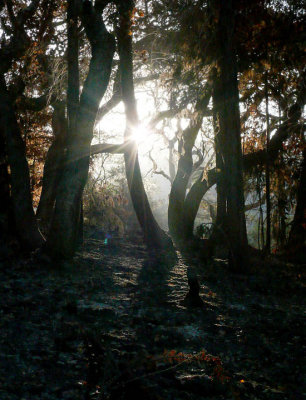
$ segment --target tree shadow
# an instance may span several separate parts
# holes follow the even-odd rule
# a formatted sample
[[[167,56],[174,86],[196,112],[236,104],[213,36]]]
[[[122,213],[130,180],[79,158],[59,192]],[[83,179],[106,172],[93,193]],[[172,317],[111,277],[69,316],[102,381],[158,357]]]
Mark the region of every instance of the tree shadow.
[[[136,303],[148,307],[164,307],[168,302],[168,294],[169,290],[168,281],[172,270],[177,262],[177,257],[172,254],[154,252],[150,251],[147,258],[144,260],[142,268],[138,276],[137,281],[138,289],[136,293]]]

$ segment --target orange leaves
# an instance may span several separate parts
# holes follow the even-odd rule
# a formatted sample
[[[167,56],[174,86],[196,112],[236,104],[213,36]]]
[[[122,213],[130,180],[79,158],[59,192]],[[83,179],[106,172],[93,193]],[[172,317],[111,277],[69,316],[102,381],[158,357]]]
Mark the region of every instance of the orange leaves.
[[[218,380],[222,383],[224,383],[230,379],[229,377],[225,375],[225,372],[220,358],[206,353],[206,351],[202,349],[199,353],[193,354],[178,352],[174,350],[164,350],[162,357],[163,362],[171,364],[174,366],[177,364],[197,362],[199,364],[205,363],[205,367],[206,366],[214,367],[212,371],[214,378]]]
[[[138,58],[143,62],[144,62],[144,63],[148,61],[149,55],[148,51],[144,49],[142,50],[135,50],[135,54],[137,57]]]
[[[132,19],[136,18],[138,15],[138,18],[143,18],[145,14],[144,13],[141,9],[137,8],[134,8],[132,12]]]
[[[137,8],[134,8],[130,13],[129,11],[128,17],[126,16],[121,16],[122,20],[121,19],[121,23],[126,24],[129,26],[129,29],[127,33],[129,37],[133,35],[133,32],[132,27],[137,24],[136,23],[137,19],[144,17],[144,12],[141,10]]]

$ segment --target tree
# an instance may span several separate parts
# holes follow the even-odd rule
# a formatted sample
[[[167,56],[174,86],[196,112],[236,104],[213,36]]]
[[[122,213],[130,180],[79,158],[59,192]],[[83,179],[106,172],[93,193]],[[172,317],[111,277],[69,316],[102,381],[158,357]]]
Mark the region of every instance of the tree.
[[[1,131],[2,139],[5,144],[5,149],[10,170],[10,179],[12,206],[16,230],[22,244],[25,248],[32,249],[36,248],[42,244],[43,240],[38,228],[33,209],[30,187],[29,169],[25,154],[25,147],[17,120],[14,108],[14,99],[8,91],[5,75],[10,69],[14,61],[20,59],[25,53],[31,44],[27,31],[26,26],[31,20],[39,8],[41,23],[38,36],[42,37],[48,24],[54,8],[54,3],[51,1],[43,1],[41,6],[39,0],[33,0],[27,7],[19,9],[16,15],[12,1],[5,1],[6,5],[8,18],[7,22],[11,26],[3,24],[8,38],[3,41],[0,51],[0,61],[1,65],[0,78],[0,93],[1,105],[0,110]],[[1,3],[1,9],[5,5]]]
[[[203,91],[203,95],[198,100],[195,109],[196,117],[192,119],[189,126],[183,131],[180,139],[179,140],[179,158],[177,170],[174,180],[172,184],[169,198],[168,217],[169,230],[173,237],[179,239],[188,237],[184,225],[183,210],[187,187],[189,181],[193,170],[193,160],[192,153],[196,138],[200,129],[211,95],[211,82],[209,79]]]
[[[65,104],[62,102],[58,102],[53,105],[54,109],[52,120],[52,128],[54,139],[48,151],[45,162],[40,199],[37,209],[36,216],[42,229],[47,232],[49,228],[53,213],[57,190],[57,185],[61,178],[64,160],[64,151],[67,132],[67,123],[65,115]]]
[[[45,250],[50,254],[57,257],[71,257],[74,253],[77,245],[81,198],[84,187],[87,179],[89,164],[90,145],[92,140],[94,124],[99,105],[109,82],[113,58],[115,50],[115,38],[108,32],[102,17],[102,12],[107,3],[102,4],[98,1],[95,7],[90,1],[83,2],[82,6],[77,7],[78,3],[71,0],[69,4],[68,27],[69,64],[68,111],[68,126],[67,147],[64,167],[57,191],[55,208]],[[78,81],[78,48],[76,33],[78,11],[91,47],[91,57],[88,74],[84,83],[83,89],[79,100],[78,95],[79,88]]]
[[[291,225],[291,229],[289,235],[287,246],[286,246],[289,252],[294,258],[304,260],[306,245],[306,151],[304,147],[299,180],[296,203],[296,207],[293,220]]]
[[[218,149],[220,153],[221,164],[220,179],[217,186],[221,185],[221,192],[218,190],[218,196],[224,195],[223,201],[226,207],[223,225],[229,241],[233,268],[239,270],[246,266],[247,254],[247,242],[246,227],[244,211],[244,200],[242,166],[242,156],[240,130],[239,95],[238,93],[237,70],[234,37],[234,7],[231,1],[225,3],[215,0],[212,5],[212,11],[213,17],[217,19],[216,36],[217,54],[216,67],[213,92],[213,98],[217,127],[216,140],[218,143]]]
[[[132,48],[131,27],[132,12],[134,5],[133,1],[126,2],[120,2],[119,6],[120,18],[120,26],[118,34],[118,39],[120,62],[121,84],[123,101],[125,105],[126,121],[126,128],[124,136],[126,147],[124,155],[126,170],[127,180],[133,205],[144,235],[144,239],[149,246],[163,248],[172,246],[171,240],[159,226],[156,221],[152,213],[144,187],[141,175],[136,142],[131,139],[133,131],[139,123],[138,118],[135,99],[133,81]]]

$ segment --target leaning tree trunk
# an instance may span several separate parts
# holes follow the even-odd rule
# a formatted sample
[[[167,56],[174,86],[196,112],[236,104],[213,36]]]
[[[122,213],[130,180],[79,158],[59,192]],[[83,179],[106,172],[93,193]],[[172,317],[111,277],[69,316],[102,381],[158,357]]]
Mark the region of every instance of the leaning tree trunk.
[[[219,132],[218,134],[220,149],[220,154],[223,160],[224,168],[220,171],[224,178],[224,188],[226,191],[226,197],[227,205],[225,226],[230,246],[232,265],[232,269],[239,270],[246,266],[247,252],[247,239],[244,209],[243,177],[242,170],[242,155],[240,131],[239,97],[238,90],[236,58],[233,40],[234,22],[234,14],[232,2],[231,0],[225,2],[218,0],[213,2],[215,12],[217,16],[217,47],[218,51],[216,75],[214,82],[213,98]]]
[[[0,77],[0,97],[1,101],[0,112],[0,122],[4,137],[10,170],[11,193],[14,217],[16,226],[17,234],[23,247],[31,250],[40,246],[43,242],[43,238],[38,229],[32,203],[32,199],[30,185],[30,177],[28,165],[26,158],[26,150],[17,121],[12,101],[6,87],[4,76]]]
[[[204,195],[209,189],[211,187],[208,183],[206,179],[201,175],[197,180],[192,186],[189,191],[185,199],[184,203],[182,216],[183,222],[183,231],[184,237],[192,237],[194,228],[194,224],[197,213],[202,199]]]
[[[134,91],[133,76],[132,45],[132,39],[130,34],[131,24],[131,16],[134,5],[134,1],[126,1],[125,4],[120,5],[121,22],[118,34],[118,39],[120,62],[120,66],[122,93],[122,98],[125,106],[126,120],[127,121],[124,139],[127,146],[124,155],[126,170],[127,181],[134,209],[143,232],[144,239],[148,246],[160,248],[168,247],[172,247],[172,242],[165,232],[160,228],[153,215],[143,183],[139,162],[137,144],[132,138],[133,129],[138,125],[138,118]]]
[[[60,180],[63,167],[64,157],[64,152],[67,129],[65,114],[65,108],[64,104],[55,104],[52,121],[52,125],[54,140],[49,149],[46,158],[44,169],[41,195],[36,214],[37,219],[41,228],[44,232],[48,230],[52,217],[56,196],[57,185]]]
[[[78,240],[82,193],[88,177],[90,146],[93,135],[94,124],[99,105],[109,83],[113,57],[115,50],[115,41],[113,37],[106,29],[100,12],[96,11],[90,2],[84,2],[81,15],[85,30],[91,46],[92,56],[87,77],[85,81],[77,110],[78,115],[75,131],[71,133],[68,139],[66,161],[57,192],[55,209],[47,243],[46,250],[52,257],[71,257],[75,252]]]

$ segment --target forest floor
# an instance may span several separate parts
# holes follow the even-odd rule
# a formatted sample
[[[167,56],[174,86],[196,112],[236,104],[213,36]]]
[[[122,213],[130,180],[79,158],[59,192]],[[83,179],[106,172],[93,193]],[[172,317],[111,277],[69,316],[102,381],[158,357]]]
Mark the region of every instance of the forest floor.
[[[225,261],[215,260],[205,265],[197,259],[177,253],[177,259],[167,255],[149,253],[140,242],[118,239],[105,246],[103,240],[87,239],[82,250],[72,262],[63,262],[51,265],[41,259],[5,260],[0,266],[0,400],[104,399],[123,400],[252,399],[303,399],[303,362],[303,283],[302,266],[272,262],[260,267],[251,264],[248,274],[230,274]],[[201,285],[202,306],[195,308],[185,307],[182,302],[188,290],[186,270],[190,264],[196,268]]]

